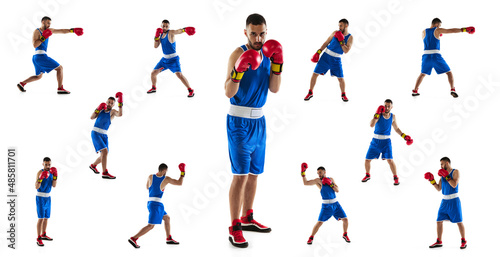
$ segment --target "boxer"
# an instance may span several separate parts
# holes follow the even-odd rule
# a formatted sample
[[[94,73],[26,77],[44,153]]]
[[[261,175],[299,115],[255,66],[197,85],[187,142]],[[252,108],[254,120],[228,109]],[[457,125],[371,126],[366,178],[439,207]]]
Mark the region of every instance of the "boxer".
[[[162,28],[157,28],[154,39],[154,47],[158,48],[161,44],[164,56],[158,63],[155,67],[151,74],[152,85],[151,89],[147,91],[148,94],[152,93],[156,93],[156,89],[157,75],[161,72],[168,69],[178,77],[188,90],[188,97],[194,97],[194,90],[190,87],[189,83],[182,73],[181,70],[178,53],[177,55],[176,50],[176,46],[175,35],[177,35],[185,32],[187,35],[191,36],[195,34],[195,27],[187,27],[180,29],[174,30],[170,30],[170,24],[168,20],[162,20]]]
[[[418,89],[425,76],[431,74],[433,68],[438,75],[443,73],[447,74],[451,89],[451,95],[455,98],[459,97],[455,89],[453,76],[449,66],[440,54],[440,39],[443,34],[466,32],[472,35],[475,31],[474,27],[455,28],[449,29],[441,28],[441,20],[435,17],[432,21],[431,27],[422,31],[422,36],[424,44],[424,53],[422,57],[421,74],[418,76],[415,87],[412,91],[412,96],[419,96]]]
[[[51,160],[48,156],[43,159],[43,169],[37,172],[35,186],[37,190],[36,199],[36,203],[38,219],[37,226],[37,245],[43,247],[44,245],[43,240],[52,241],[53,239],[47,236],[46,232],[48,220],[50,218],[51,210],[51,199],[50,194],[52,187],[56,187],[57,183],[58,175],[57,169],[55,167],[51,167]]]
[[[370,127],[375,127],[374,136],[370,144],[366,157],[365,163],[366,175],[362,180],[362,182],[367,182],[370,178],[370,164],[372,159],[378,159],[381,154],[382,156],[382,160],[387,160],[388,163],[393,174],[394,181],[394,185],[399,185],[399,180],[397,174],[396,166],[393,160],[392,152],[392,148],[390,136],[392,126],[398,135],[399,135],[406,141],[407,145],[411,145],[413,143],[413,139],[408,135],[402,133],[397,124],[395,115],[391,113],[393,105],[392,100],[386,99],[383,105],[379,106],[373,118],[370,122]]]
[[[90,118],[92,120],[97,119],[92,130],[91,135],[94,147],[97,153],[101,152],[99,156],[94,163],[90,164],[90,169],[96,174],[101,174],[97,169],[97,165],[102,162],[102,167],[103,171],[102,176],[103,179],[115,179],[116,177],[110,174],[107,169],[107,158],[109,150],[108,141],[107,131],[110,125],[112,120],[116,117],[122,117],[123,98],[123,94],[121,92],[117,92],[115,96],[118,102],[118,111],[113,108],[115,101],[115,97],[109,97],[106,103],[101,103],[95,110],[92,114]]]
[[[342,207],[339,203],[336,198],[336,193],[338,193],[339,189],[337,185],[331,177],[326,177],[326,169],[320,165],[317,170],[318,178],[307,180],[305,173],[308,167],[307,163],[302,163],[301,168],[301,174],[303,181],[304,185],[308,186],[312,185],[316,185],[320,190],[321,195],[323,200],[322,204],[322,208],[317,222],[313,228],[312,233],[307,242],[308,246],[312,244],[315,236],[322,224],[328,220],[333,216],[337,221],[342,220],[343,224],[343,238],[347,243],[351,242],[347,234],[348,220],[346,215]]]
[[[56,70],[58,86],[57,93],[60,94],[70,94],[70,91],[63,89],[63,68],[57,61],[47,56],[47,50],[49,41],[49,37],[53,34],[61,34],[74,33],[78,36],[83,35],[83,28],[57,29],[50,28],[51,22],[51,18],[44,16],[41,21],[41,27],[36,29],[33,33],[32,41],[35,51],[32,60],[35,67],[35,75],[31,76],[25,80],[17,84],[18,89],[22,92],[26,92],[25,86],[28,83],[36,81],[42,78],[43,73],[49,73],[53,70]]]
[[[149,214],[148,224],[144,227],[135,235],[127,240],[134,248],[141,248],[137,243],[137,240],[148,232],[153,229],[156,224],[161,224],[163,220],[167,237],[166,244],[179,244],[179,242],[175,241],[170,233],[170,216],[165,212],[163,203],[161,201],[165,187],[169,184],[181,186],[185,175],[185,164],[183,163],[179,164],[180,174],[179,180],[173,179],[166,175],[169,167],[163,163],[159,165],[158,173],[149,175],[147,183],[147,188],[149,191],[149,200],[147,206],[148,206]]]
[[[312,62],[317,63],[310,82],[310,88],[308,93],[304,99],[306,101],[310,100],[313,96],[313,90],[319,75],[323,75],[330,70],[330,75],[338,78],[339,84],[341,91],[341,99],[345,102],[349,101],[345,93],[345,84],[342,67],[341,58],[342,55],[349,52],[353,43],[353,37],[348,31],[349,22],[345,19],[341,19],[338,25],[339,29],[333,32],[316,52],[311,59]],[[320,54],[324,51],[326,51],[320,56]]]
[[[234,50],[229,59],[225,84],[225,94],[230,100],[231,105],[227,117],[227,124],[228,146],[233,176],[232,182],[229,193],[229,200],[231,223],[229,230],[229,240],[233,246],[242,248],[247,247],[248,243],[243,236],[242,230],[260,232],[270,232],[272,229],[254,220],[253,203],[255,198],[258,175],[263,173],[264,167],[266,140],[266,123],[262,109],[267,99],[268,90],[276,94],[280,87],[283,62],[283,52],[281,44],[275,40],[266,41],[267,27],[264,17],[259,14],[251,14],[247,18],[244,32],[248,42]],[[244,215],[240,217],[240,213]]]
[[[460,175],[459,170],[451,168],[451,160],[447,157],[443,157],[440,161],[441,169],[437,172],[440,177],[439,183],[436,182],[432,173],[428,172],[424,174],[425,179],[429,181],[437,191],[442,191],[443,197],[438,213],[437,222],[437,241],[428,247],[431,248],[442,247],[443,221],[447,220],[457,224],[461,235],[461,244],[460,249],[465,249],[467,246],[467,242],[465,239],[465,232],[462,216],[461,203],[458,194],[458,190]]]

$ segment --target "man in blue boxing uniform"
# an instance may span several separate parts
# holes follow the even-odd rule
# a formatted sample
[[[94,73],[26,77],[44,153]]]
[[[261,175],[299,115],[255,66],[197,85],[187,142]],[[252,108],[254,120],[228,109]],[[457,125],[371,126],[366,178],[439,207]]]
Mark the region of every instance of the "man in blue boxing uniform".
[[[437,241],[428,247],[432,248],[441,247],[442,245],[443,221],[447,220],[457,224],[461,235],[461,244],[460,249],[465,249],[467,246],[467,242],[465,239],[465,232],[462,216],[461,203],[458,194],[458,190],[460,175],[459,170],[451,168],[451,160],[447,157],[443,157],[440,161],[441,169],[437,172],[440,177],[439,183],[436,182],[432,173],[430,172],[425,173],[425,179],[429,180],[437,191],[442,191],[443,197],[438,213],[437,222]]]
[[[309,245],[313,243],[314,237],[323,223],[330,219],[333,216],[337,220],[343,220],[343,238],[347,243],[351,242],[347,234],[348,220],[346,215],[342,207],[339,203],[336,198],[336,192],[339,192],[338,186],[331,177],[326,177],[326,169],[320,165],[317,170],[318,178],[310,180],[306,179],[305,173],[308,167],[307,163],[302,163],[301,168],[301,173],[303,180],[304,185],[316,185],[320,190],[322,198],[322,208],[319,216],[318,221],[313,228],[312,233],[307,242]]]
[[[402,133],[397,124],[395,115],[390,112],[393,106],[392,100],[386,98],[384,105],[380,105],[370,123],[370,127],[375,127],[374,136],[371,142],[366,156],[365,163],[366,175],[362,180],[362,182],[367,182],[370,178],[370,165],[372,159],[378,159],[381,154],[382,156],[382,160],[387,160],[393,175],[394,181],[394,185],[399,185],[399,179],[397,175],[396,165],[393,160],[392,151],[392,146],[390,136],[392,126],[398,135],[399,135],[406,141],[407,145],[411,145],[413,141],[409,135]]]
[[[119,110],[118,111],[113,108],[115,101],[115,97],[109,97],[106,103],[101,103],[92,114],[90,118],[93,119],[97,119],[92,130],[91,135],[92,139],[96,152],[100,152],[100,156],[96,160],[96,161],[89,166],[92,171],[96,174],[100,173],[97,169],[97,165],[102,162],[102,167],[103,171],[102,178],[107,179],[115,179],[116,177],[110,174],[107,169],[107,158],[109,150],[108,143],[107,131],[111,123],[111,120],[115,117],[122,117],[123,98],[123,94],[119,92],[114,96],[117,98]]]
[[[178,180],[166,176],[168,167],[165,163],[160,164],[158,173],[149,175],[147,183],[147,188],[149,191],[149,199],[147,205],[149,212],[148,224],[144,227],[135,235],[127,240],[129,243],[136,248],[140,248],[140,246],[136,243],[139,238],[154,228],[154,225],[161,224],[163,220],[167,237],[166,242],[168,244],[180,244],[173,239],[170,233],[170,216],[165,212],[163,203],[161,201],[165,187],[169,184],[182,186],[185,170],[185,164],[183,163],[179,164],[179,168],[181,172],[180,176]]]
[[[268,90],[276,94],[280,88],[283,57],[281,44],[274,40],[266,41],[267,27],[264,17],[258,14],[252,14],[247,17],[245,33],[248,43],[237,48],[233,51],[229,59],[225,87],[225,94],[230,100],[231,105],[227,118],[227,128],[229,155],[231,163],[233,178],[229,194],[231,225],[229,229],[229,241],[236,247],[247,247],[248,243],[243,236],[242,231],[270,232],[271,228],[261,224],[254,219],[252,207],[256,191],[258,175],[263,173],[266,142],[266,124],[262,109],[267,99]],[[240,213],[244,215],[240,219]]]
[[[71,93],[63,88],[63,67],[58,62],[47,56],[47,50],[49,41],[49,37],[53,34],[61,34],[74,33],[80,37],[83,33],[83,28],[59,29],[54,29],[50,28],[51,22],[51,18],[46,16],[41,19],[42,24],[40,28],[36,29],[33,33],[32,42],[35,49],[35,53],[32,59],[35,69],[36,75],[32,76],[16,85],[21,92],[26,92],[25,88],[26,84],[41,79],[43,74],[51,72],[52,70],[56,70],[57,74],[58,87],[57,92],[59,94],[67,94]]]
[[[43,159],[43,169],[37,172],[35,187],[37,189],[36,200],[37,212],[38,216],[37,229],[37,246],[44,246],[43,240],[52,241],[53,239],[46,235],[46,230],[49,217],[50,219],[51,209],[51,199],[50,194],[52,187],[56,187],[58,175],[56,167],[51,167],[51,160],[48,156]]]
[[[151,74],[152,85],[151,89],[147,91],[148,94],[152,93],[156,93],[156,89],[157,75],[161,72],[168,69],[178,77],[188,90],[188,97],[194,97],[194,90],[190,87],[189,83],[182,73],[181,70],[178,53],[177,55],[176,50],[176,46],[175,35],[177,35],[185,32],[190,36],[195,34],[195,27],[186,27],[182,29],[170,30],[170,24],[168,20],[162,20],[162,28],[157,28],[154,40],[154,47],[158,48],[161,43],[164,56],[158,63],[155,67]]]
[[[339,30],[334,31],[317,51],[311,60],[312,62],[317,63],[313,74],[311,78],[309,91],[304,100],[307,101],[313,97],[313,92],[318,76],[326,74],[330,69],[330,75],[338,78],[339,84],[341,91],[341,99],[345,102],[349,101],[345,93],[345,84],[342,67],[341,58],[342,55],[349,52],[353,43],[353,37],[348,31],[349,22],[345,19],[341,19],[339,22]],[[320,54],[324,49],[325,53],[320,58]]]
[[[431,75],[433,67],[438,75],[443,73],[447,74],[451,89],[451,94],[454,98],[458,98],[454,85],[454,81],[452,73],[446,62],[440,54],[440,39],[443,34],[466,32],[472,35],[475,31],[474,27],[457,28],[449,29],[441,28],[441,21],[438,17],[432,20],[431,27],[426,29],[422,32],[422,36],[424,44],[424,52],[422,59],[421,73],[417,79],[415,87],[412,91],[412,96],[419,96],[418,89],[425,75]]]

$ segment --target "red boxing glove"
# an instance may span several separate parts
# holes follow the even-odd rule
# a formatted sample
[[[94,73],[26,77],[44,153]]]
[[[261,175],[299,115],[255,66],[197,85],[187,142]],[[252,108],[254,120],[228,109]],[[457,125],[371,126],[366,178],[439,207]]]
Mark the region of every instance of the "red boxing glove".
[[[318,49],[317,51],[313,56],[311,60],[313,63],[317,63],[319,60],[321,52],[322,52],[321,49]]]
[[[187,27],[183,28],[183,31],[190,36],[195,34],[195,32],[196,32],[194,27]]]
[[[277,75],[281,74],[282,70],[283,62],[283,52],[281,44],[278,41],[274,40],[269,40],[263,45],[262,50],[263,54],[271,60],[271,69],[273,73]]]
[[[181,177],[184,177],[185,173],[185,165],[184,163],[180,163],[178,167],[179,167],[179,169],[181,172]]]
[[[101,111],[106,109],[107,108],[107,104],[106,103],[102,103],[96,108],[95,112],[98,113],[102,112]]]
[[[55,167],[51,167],[50,172],[50,174],[54,175],[53,176],[53,180],[57,180],[58,174],[57,169]]]
[[[374,116],[375,119],[379,119],[382,113],[383,114],[385,111],[385,106],[381,105],[377,108],[376,114]]]
[[[438,171],[438,175],[445,178],[448,182],[451,178],[447,170],[443,169],[441,169]]]
[[[413,140],[410,136],[403,133],[401,136],[405,141],[406,139],[406,144],[409,145],[411,145],[413,142]]]
[[[120,108],[123,106],[123,96],[122,92],[117,92],[115,96],[117,99],[119,109]]]
[[[436,180],[435,182],[434,177],[432,173],[428,172],[424,174],[424,176],[426,180],[429,180],[432,185],[436,184]]]
[[[40,35],[40,40],[43,42],[49,37],[52,35],[52,31],[48,29],[47,29],[43,31],[41,37]]]
[[[71,28],[70,31],[72,33],[74,33],[78,36],[84,35],[82,34],[84,33],[82,28]]]
[[[42,180],[48,178],[50,173],[48,172],[50,171],[46,171],[44,169],[40,175],[38,182],[42,182]]]
[[[345,38],[343,34],[340,30],[337,30],[334,35],[334,36],[339,42],[341,46],[345,44],[344,38],[345,40]]]
[[[239,83],[242,78],[245,71],[247,71],[250,66],[251,66],[253,70],[256,70],[259,66],[262,60],[262,58],[258,52],[252,49],[250,49],[246,51],[238,58],[231,74],[231,80],[236,83]]]
[[[327,177],[323,177],[322,182],[323,185],[325,185],[333,187],[333,185],[331,179]]]
[[[474,34],[475,32],[475,27],[471,26],[470,27],[462,28],[462,32],[466,32],[470,34]]]
[[[308,166],[308,164],[304,162],[304,163],[301,164],[301,174],[303,178],[305,175],[305,171],[307,170]]]
[[[155,41],[158,41],[160,38],[160,36],[163,31],[163,29],[161,28],[157,28],[155,34],[155,38],[154,36]]]

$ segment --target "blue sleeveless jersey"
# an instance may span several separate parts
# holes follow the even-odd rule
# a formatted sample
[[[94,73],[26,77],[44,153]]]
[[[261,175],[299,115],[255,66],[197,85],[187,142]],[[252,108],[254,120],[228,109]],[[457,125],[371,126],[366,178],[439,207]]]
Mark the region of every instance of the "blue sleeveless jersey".
[[[458,193],[458,183],[457,186],[454,188],[452,187],[446,179],[442,179],[442,194],[444,195],[448,195]],[[448,174],[452,177],[455,169],[454,169]]]
[[[323,200],[335,199],[336,198],[335,191],[331,187],[326,185],[322,185],[320,192]]]
[[[111,123],[111,120],[110,115],[111,111],[107,112],[105,111],[101,111],[98,116],[94,125],[94,127],[100,128],[101,129],[108,130],[109,127]]]
[[[167,55],[170,54],[176,53],[176,42],[172,43],[168,40],[168,35],[169,31],[167,31],[165,36],[166,37],[162,38],[161,37],[163,37],[163,32],[160,36],[161,46],[162,46],[163,54]]]
[[[338,54],[342,54],[344,53],[341,46],[339,41],[334,37],[330,42],[326,49],[328,49]],[[348,34],[348,35],[344,37],[345,44],[346,43],[347,43],[349,38],[351,35],[352,34]]]
[[[152,177],[152,183],[150,187],[149,188],[149,197],[153,197],[162,198],[163,194],[163,192],[160,187],[161,184],[165,177],[166,176],[159,177],[155,174],[153,174]]]
[[[393,117],[391,112],[390,115],[389,119],[385,119],[382,114],[375,126],[375,131],[374,133],[378,135],[390,135]]]
[[[432,28],[427,28],[425,31],[424,46],[424,50],[440,50],[440,40],[438,39],[434,36],[434,31],[438,28],[436,27]]]
[[[40,186],[37,191],[39,192],[46,193],[50,193],[52,188],[53,175],[49,173],[49,177],[45,179],[43,179]]]
[[[230,99],[230,103],[234,105],[242,106],[259,108],[263,107],[266,102],[269,88],[270,67],[271,65],[269,58],[262,54],[262,61],[260,65],[255,71],[250,68],[244,74],[240,82],[238,92]],[[240,46],[244,51],[248,51],[246,45]]]
[[[47,51],[48,46],[49,38],[45,38],[47,39],[39,45],[35,50],[42,50]],[[40,32],[40,36],[42,35],[42,31],[38,28],[37,30]]]

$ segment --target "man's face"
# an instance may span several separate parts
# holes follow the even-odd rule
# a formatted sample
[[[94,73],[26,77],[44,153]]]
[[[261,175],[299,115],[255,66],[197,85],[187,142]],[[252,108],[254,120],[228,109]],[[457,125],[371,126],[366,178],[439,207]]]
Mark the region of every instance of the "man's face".
[[[48,171],[49,169],[50,171],[51,166],[51,162],[49,161],[44,161],[43,164],[44,170]]]
[[[162,23],[162,28],[164,33],[165,33],[169,30],[170,24],[168,23]]]
[[[46,20],[42,22],[42,26],[44,29],[48,29],[49,28],[51,24],[51,20]]]
[[[391,105],[393,104],[389,103],[385,102],[384,104],[385,108],[385,113],[388,113],[386,114],[390,113],[390,110],[391,112],[393,106]]]
[[[264,44],[267,33],[267,29],[265,24],[257,25],[249,24],[245,30],[245,35],[246,35],[248,39],[248,43],[251,48],[255,50],[260,50]]]
[[[110,111],[114,105],[115,101],[111,99],[108,99],[106,103],[107,103],[107,111]]]
[[[320,170],[317,170],[317,173],[320,178],[323,178],[326,172],[326,171],[322,169],[318,169]]]
[[[448,170],[449,164],[448,162],[444,161],[440,161],[441,167],[443,169]]]
[[[338,26],[339,24],[339,30],[343,33],[345,33],[345,29],[349,26],[343,23],[344,22],[339,22]]]

